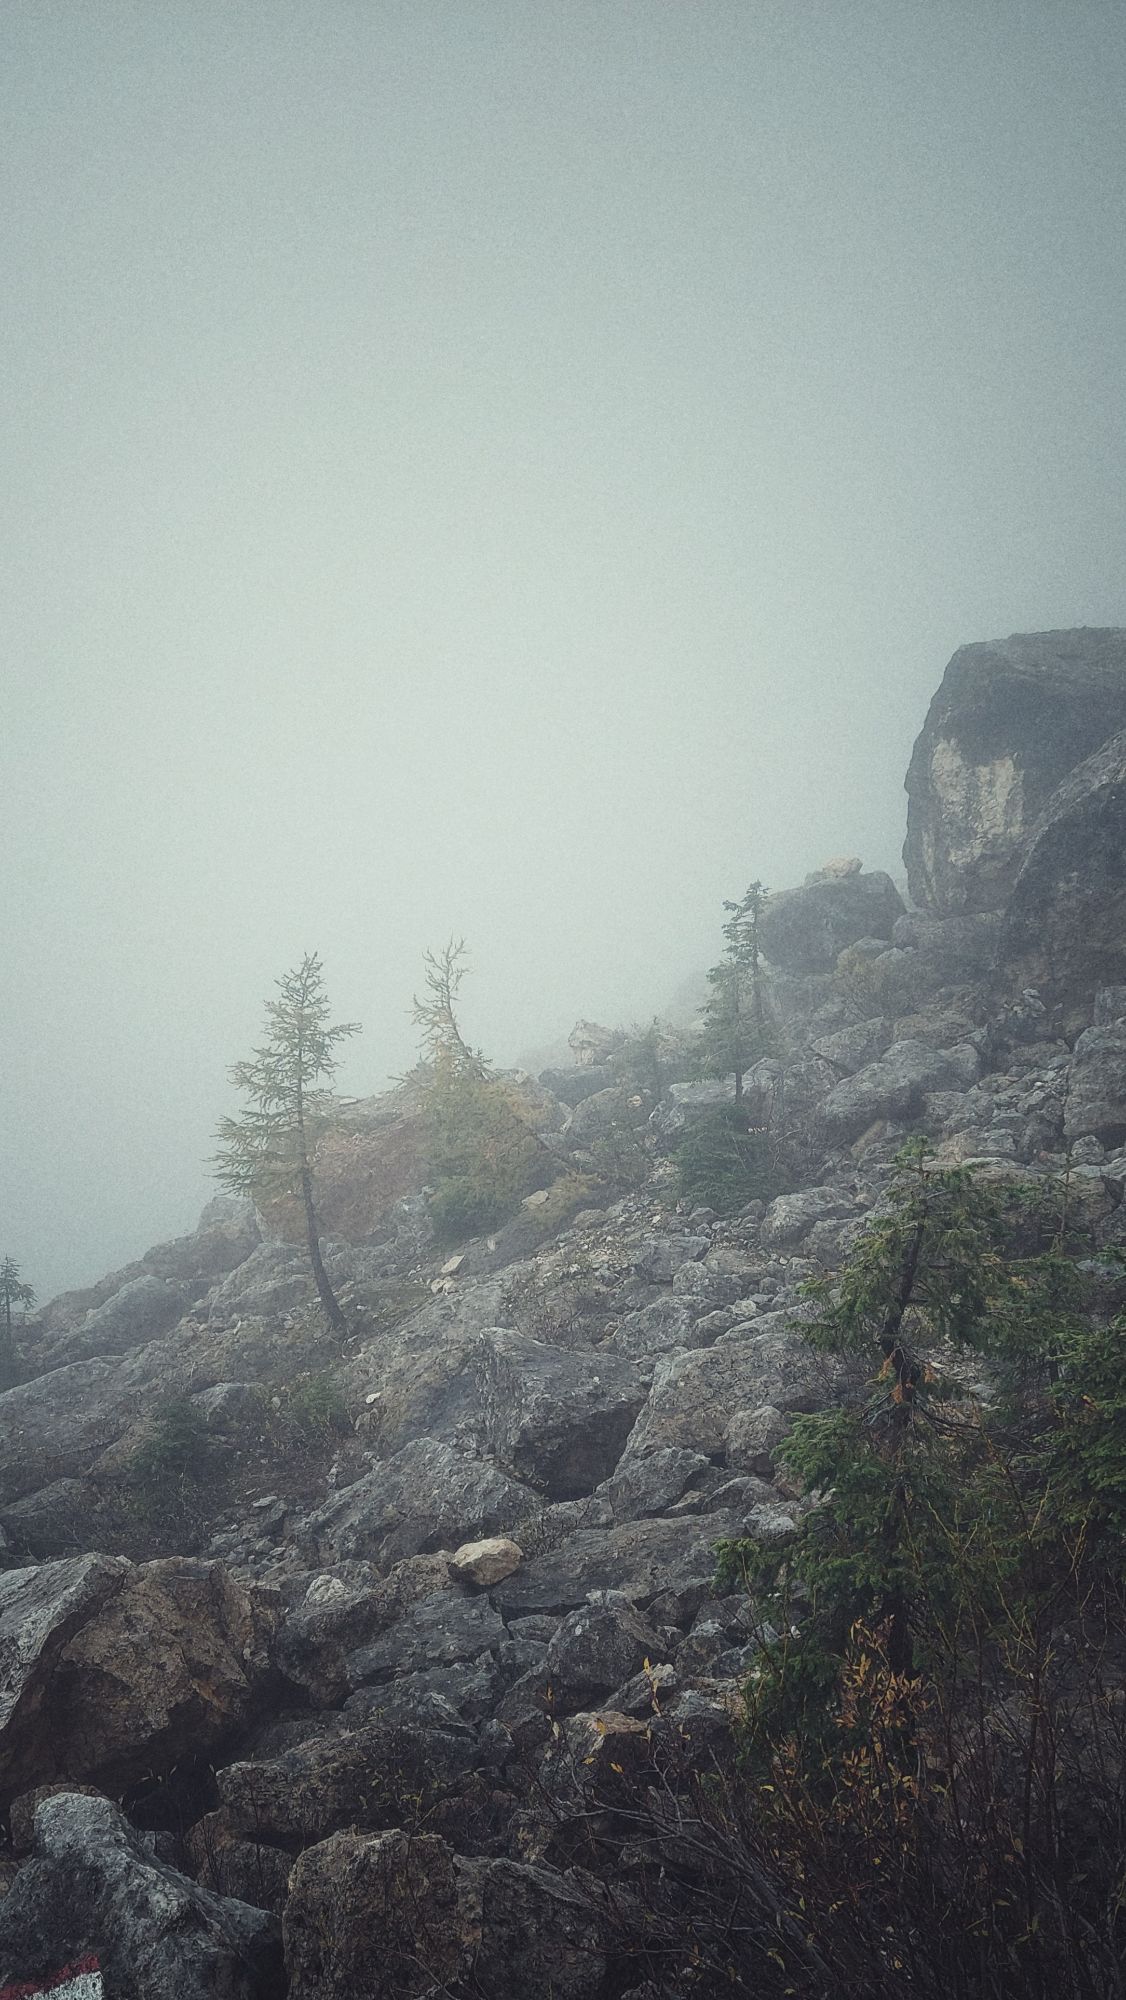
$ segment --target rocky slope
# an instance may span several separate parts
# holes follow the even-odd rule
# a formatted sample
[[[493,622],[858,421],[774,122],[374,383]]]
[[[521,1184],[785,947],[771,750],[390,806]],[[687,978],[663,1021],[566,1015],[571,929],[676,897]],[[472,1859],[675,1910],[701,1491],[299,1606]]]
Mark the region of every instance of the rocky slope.
[[[913,910],[888,878],[844,861],[772,901],[763,931],[784,1054],[758,1066],[747,1089],[787,1151],[790,1190],[726,1218],[679,1203],[668,1147],[732,1086],[678,1081],[675,1060],[650,1094],[624,1086],[604,1045],[540,1081],[541,1130],[580,1190],[563,1209],[536,1195],[508,1228],[448,1255],[430,1243],[419,1150],[403,1096],[349,1109],[326,1164],[329,1264],[355,1330],[342,1351],[318,1319],[300,1251],[230,1200],[211,1203],[195,1232],[28,1322],[14,1383],[0,1398],[0,1803],[10,1829],[0,1914],[0,1986],[96,1956],[115,1995],[349,1996],[550,1993],[588,2000],[694,1991],[674,1952],[640,1960],[632,1905],[652,1911],[652,1859],[635,1853],[609,1884],[592,1873],[591,1825],[620,1780],[674,1753],[696,1764],[725,1756],[756,1639],[745,1598],[715,1594],[713,1546],[725,1536],[783,1536],[807,1503],[778,1473],[774,1455],[793,1415],[856,1393],[857,1383],[801,1342],[802,1281],[835,1269],[882,1196],[894,1155],[908,1133],[925,1133],[936,1156],[1038,1189],[1067,1167],[1073,1216],[1093,1250],[1126,1242],[1126,913],[1124,909],[1126,634],[1029,636],[956,654],[911,761],[908,854]],[[614,1189],[589,1174],[596,1141],[627,1135],[633,1186]]]

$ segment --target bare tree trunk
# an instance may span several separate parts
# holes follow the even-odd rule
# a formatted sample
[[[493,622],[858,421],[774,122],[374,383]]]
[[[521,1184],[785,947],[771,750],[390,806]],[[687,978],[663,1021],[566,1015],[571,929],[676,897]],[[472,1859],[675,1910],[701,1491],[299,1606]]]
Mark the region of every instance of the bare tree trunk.
[[[335,1296],[324,1264],[320,1247],[318,1225],[313,1198],[311,1172],[302,1154],[301,1185],[306,1224],[308,1250],[318,1296],[331,1326],[341,1335],[347,1334],[348,1328],[343,1312]]]
[[[324,1264],[320,1247],[318,1222],[314,1202],[312,1176],[308,1156],[304,1115],[303,1071],[299,1070],[296,1097],[296,1114],[301,1192],[305,1216],[308,1250],[318,1297],[331,1327],[342,1337],[348,1333],[347,1322],[334,1293]],[[299,1041],[298,1054],[299,1066],[303,1060],[303,1047]]]

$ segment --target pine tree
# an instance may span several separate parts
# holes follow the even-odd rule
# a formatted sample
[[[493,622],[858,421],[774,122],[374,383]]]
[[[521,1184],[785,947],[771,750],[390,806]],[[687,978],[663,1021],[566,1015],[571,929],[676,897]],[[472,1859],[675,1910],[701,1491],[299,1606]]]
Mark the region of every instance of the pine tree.
[[[713,990],[697,1052],[701,1068],[709,1075],[726,1076],[734,1073],[736,1102],[742,1099],[745,1071],[772,1051],[774,1038],[765,1002],[759,924],[769,896],[761,881],[754,881],[739,902],[725,900],[723,907],[729,916],[723,926],[725,956],[707,975]]]
[[[359,1031],[359,1023],[328,1025],[329,1002],[324,990],[320,956],[307,953],[300,966],[277,982],[280,999],[266,1002],[266,1040],[249,1059],[230,1068],[230,1079],[250,1100],[239,1117],[222,1119],[216,1134],[222,1145],[214,1160],[218,1180],[231,1191],[258,1198],[290,1194],[299,1196],[303,1206],[310,1262],[319,1299],[331,1326],[342,1335],[348,1328],[324,1266],[315,1205],[311,1159],[317,1133],[323,1127],[330,1100],[327,1092],[318,1086],[336,1071],[336,1045]]]

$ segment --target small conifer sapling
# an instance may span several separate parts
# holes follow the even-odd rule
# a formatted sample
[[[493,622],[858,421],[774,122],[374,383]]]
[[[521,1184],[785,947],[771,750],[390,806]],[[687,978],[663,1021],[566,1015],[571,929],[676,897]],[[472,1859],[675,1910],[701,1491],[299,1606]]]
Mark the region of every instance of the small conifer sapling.
[[[21,1280],[19,1265],[8,1255],[0,1263],[0,1370],[6,1372],[10,1367],[13,1357],[13,1308],[18,1309],[24,1313],[37,1301],[33,1287]]]
[[[754,881],[739,902],[725,900],[724,957],[707,975],[713,991],[707,1007],[698,1052],[701,1066],[708,1075],[723,1076],[734,1074],[736,1102],[742,1099],[745,1072],[772,1049],[773,1036],[765,1002],[760,927],[769,894],[761,882]]]

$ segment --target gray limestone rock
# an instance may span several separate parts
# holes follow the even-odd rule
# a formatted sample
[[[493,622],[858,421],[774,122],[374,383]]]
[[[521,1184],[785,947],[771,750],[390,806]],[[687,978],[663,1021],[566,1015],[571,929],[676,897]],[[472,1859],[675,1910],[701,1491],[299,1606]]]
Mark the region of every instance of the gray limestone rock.
[[[472,1537],[511,1530],[536,1503],[532,1488],[515,1480],[489,1460],[470,1456],[435,1438],[410,1443],[338,1493],[306,1519],[300,1539],[326,1560],[357,1558],[385,1566],[404,1557],[456,1546]]]
[[[437,2000],[437,1995],[473,1990],[506,2000],[551,1993],[555,2000],[596,2000],[605,1990],[607,1966],[601,1917],[575,1877],[507,1859],[462,1859],[434,1834],[410,1835],[396,1830],[375,1835],[344,1832],[304,1853],[294,1870],[284,1922],[289,2000]]]
[[[924,909],[945,915],[1003,909],[1027,853],[1032,826],[1066,775],[1126,726],[1126,631],[1085,627],[1079,630],[1014,635],[1007,640],[964,646],[950,661],[914,749],[907,778],[908,826],[904,854],[912,898]]]
[[[491,1597],[507,1620],[535,1613],[565,1613],[585,1602],[593,1590],[619,1590],[643,1608],[662,1592],[708,1591],[715,1576],[715,1542],[741,1533],[742,1515],[732,1513],[709,1516],[636,1520],[609,1528],[578,1530],[559,1546],[524,1563],[521,1570],[495,1587]]]
[[[89,1313],[67,1343],[65,1357],[67,1361],[105,1356],[143,1345],[176,1324],[184,1313],[189,1296],[185,1288],[160,1277],[145,1275],[132,1280],[100,1306]]]
[[[661,1514],[679,1499],[693,1480],[708,1469],[710,1460],[702,1454],[675,1447],[662,1447],[648,1454],[627,1456],[605,1487],[617,1522]]]
[[[867,938],[889,941],[896,919],[904,914],[904,903],[890,877],[881,871],[857,871],[845,874],[825,873],[809,878],[802,887],[774,895],[768,901],[760,923],[761,942],[768,959],[786,973],[831,972],[841,951]]]
[[[486,1595],[465,1596],[452,1590],[429,1597],[413,1606],[374,1641],[350,1654],[347,1664],[352,1687],[389,1680],[454,1663],[477,1660],[484,1655],[497,1652],[506,1636],[503,1622]]]
[[[838,1075],[849,1075],[882,1057],[892,1038],[891,1023],[883,1017],[876,1017],[816,1037],[810,1044],[813,1054],[828,1064],[830,1069]]]
[[[312,1282],[307,1253],[298,1245],[275,1240],[264,1242],[217,1287],[212,1297],[211,1312],[213,1319],[242,1314],[264,1314],[284,1312],[312,1297]]]
[[[767,1208],[760,1227],[760,1238],[763,1248],[772,1252],[790,1249],[802,1242],[817,1223],[830,1218],[843,1218],[853,1211],[853,1204],[849,1196],[837,1187],[823,1186],[804,1189],[797,1193],[779,1196]]]
[[[1070,773],[1049,800],[1031,831],[1005,916],[1004,954],[1020,981],[1041,987],[1049,997],[1086,1011],[1092,989],[1126,983],[1126,732],[1125,728]]]
[[[663,1638],[638,1612],[627,1597],[615,1591],[596,1592],[588,1602],[565,1616],[548,1644],[544,1669],[552,1690],[555,1706],[560,1713],[571,1713],[606,1695],[640,1671],[646,1658],[657,1664],[665,1650]]]
[[[0,1982],[39,1981],[68,1964],[96,1958],[108,1992],[128,2000],[273,2000],[282,1979],[279,1926],[266,1912],[216,1894],[181,1875],[156,1857],[150,1839],[134,1831],[109,1799],[64,1792],[44,1801],[36,1815],[36,1852],[0,1904]]]
[[[705,1256],[711,1245],[711,1236],[700,1234],[679,1236],[645,1236],[634,1260],[634,1268],[638,1276],[650,1283],[671,1283],[677,1273],[685,1264],[696,1261]]]
[[[1067,1139],[1076,1140],[1089,1135],[1114,1148],[1126,1142],[1126,1023],[1091,1028],[1078,1037],[1069,1073],[1069,1081],[1064,1110],[1064,1129]]]
[[[951,1049],[933,1049],[922,1043],[907,1041],[893,1044],[882,1059],[833,1086],[820,1109],[825,1130],[837,1143],[850,1143],[878,1119],[905,1121],[922,1113],[925,1094],[937,1090],[967,1090],[976,1082],[981,1062],[975,1049],[966,1043]]]
[[[670,1353],[707,1345],[715,1338],[716,1331],[704,1328],[696,1316],[692,1302],[684,1297],[671,1295],[658,1298],[649,1305],[624,1315],[609,1343],[612,1351],[625,1357],[635,1365],[641,1374],[650,1376],[658,1360]]]
[[[230,1764],[215,1775],[226,1824],[237,1835],[297,1850],[345,1826],[384,1826],[405,1814],[409,1802],[422,1811],[455,1787],[480,1760],[475,1734],[463,1725],[439,1727],[433,1712],[424,1711],[413,1719],[375,1720],[342,1730],[326,1717],[324,1732],[273,1758]]]
[[[480,1335],[475,1358],[475,1375],[483,1411],[485,1440],[490,1451],[518,1479],[526,1481],[553,1499],[565,1500],[590,1493],[614,1469],[645,1396],[645,1384],[629,1362],[605,1349],[593,1354],[552,1347],[496,1327]]]
[[[633,1457],[668,1445],[717,1459],[725,1459],[731,1425],[740,1414],[769,1404],[782,1411],[811,1410],[831,1401],[843,1375],[838,1363],[810,1348],[790,1325],[790,1316],[784,1313],[753,1320],[749,1327],[721,1337],[714,1348],[673,1358],[659,1367],[648,1402],[632,1434],[623,1472]]]

